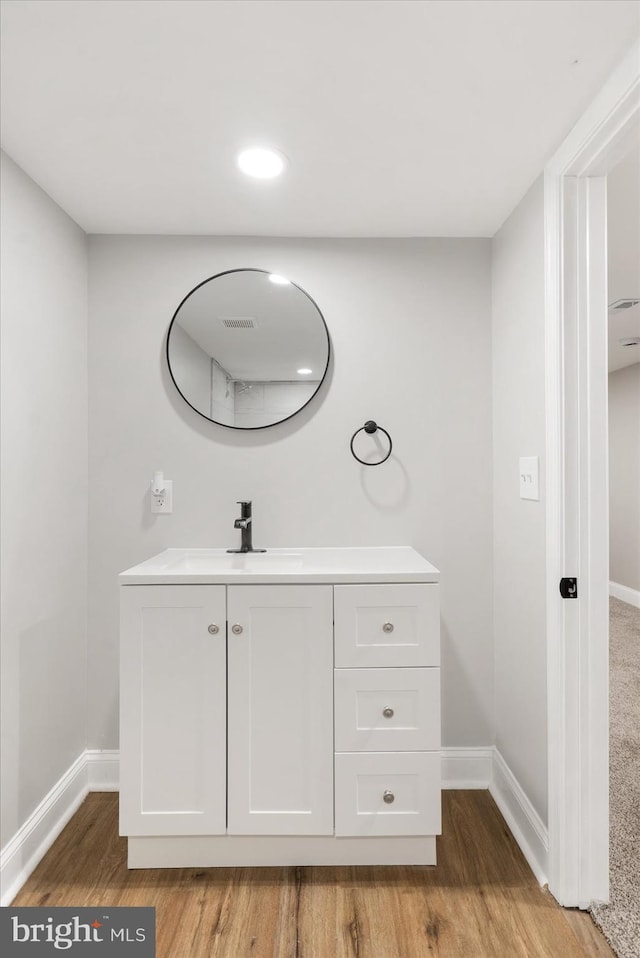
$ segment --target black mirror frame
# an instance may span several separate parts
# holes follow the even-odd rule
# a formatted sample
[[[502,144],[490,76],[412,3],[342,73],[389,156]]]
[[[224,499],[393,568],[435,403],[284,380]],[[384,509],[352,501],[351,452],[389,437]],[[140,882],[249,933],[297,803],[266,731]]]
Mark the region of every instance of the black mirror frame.
[[[326,363],[317,387],[310,397],[299,407],[294,412],[280,420],[260,426],[238,426],[221,423],[204,414],[185,397],[173,374],[169,355],[170,337],[173,326],[184,303],[200,288],[213,280],[232,273],[251,272],[269,275],[274,271],[251,267],[245,267],[234,269],[226,270],[211,276],[196,285],[181,301],[174,313],[167,332],[165,353],[168,370],[172,381],[178,393],[187,405],[206,421],[228,429],[235,429],[241,431],[249,431],[269,428],[287,421],[307,407],[319,391],[326,377],[331,356],[331,342],[328,328],[322,312],[313,298],[301,286],[289,280],[290,285],[296,288],[307,297],[316,309],[319,317],[322,322],[327,340],[327,356]]]

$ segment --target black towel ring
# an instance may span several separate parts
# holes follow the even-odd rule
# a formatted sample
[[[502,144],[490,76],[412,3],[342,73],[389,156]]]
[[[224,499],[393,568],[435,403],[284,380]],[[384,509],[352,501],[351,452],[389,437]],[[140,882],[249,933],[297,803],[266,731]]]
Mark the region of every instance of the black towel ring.
[[[376,466],[385,462],[391,454],[392,448],[392,441],[388,432],[382,427],[372,420],[368,420],[364,425],[354,433],[351,439],[350,446],[351,452],[355,459],[363,465],[368,466]],[[369,462],[361,459],[354,450],[354,441],[356,437],[362,431],[368,434],[373,434],[380,430],[387,438],[389,443],[389,447],[385,457],[375,462]]]

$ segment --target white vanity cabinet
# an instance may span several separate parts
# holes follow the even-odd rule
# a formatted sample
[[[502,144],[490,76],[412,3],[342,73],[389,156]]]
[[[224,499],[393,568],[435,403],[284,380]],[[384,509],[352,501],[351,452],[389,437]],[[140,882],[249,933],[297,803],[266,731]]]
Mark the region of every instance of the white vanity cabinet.
[[[440,713],[438,572],[412,549],[272,550],[265,556],[229,557],[221,550],[170,550],[121,574],[121,748],[120,833],[128,837],[130,867],[331,864],[435,864],[435,837],[440,831]]]
[[[128,835],[279,834],[333,834],[333,632],[333,599],[330,585],[294,586],[146,585],[122,590],[121,714],[121,832]]]
[[[226,830],[226,589],[221,585],[198,586],[142,585],[121,589],[120,734],[120,832],[129,835],[179,835],[224,834]]]
[[[342,585],[335,586],[335,835],[354,836],[428,835],[441,833],[440,788],[440,657],[438,585],[414,584]]]
[[[228,831],[230,835],[331,835],[333,831],[333,724],[332,719],[333,599],[330,585],[250,585],[228,587]]]

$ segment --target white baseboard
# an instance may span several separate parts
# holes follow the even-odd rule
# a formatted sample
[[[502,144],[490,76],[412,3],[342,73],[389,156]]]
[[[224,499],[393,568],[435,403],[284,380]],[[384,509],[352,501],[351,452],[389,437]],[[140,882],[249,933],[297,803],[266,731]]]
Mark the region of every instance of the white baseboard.
[[[548,830],[498,750],[494,747],[493,777],[489,790],[515,839],[539,883],[543,885],[547,883],[548,865]]]
[[[631,588],[611,581],[609,583],[609,594],[614,597],[630,605],[640,608],[640,591]]]
[[[454,747],[442,749],[442,788],[447,789],[489,789],[492,780],[494,747],[480,747],[464,748]]]
[[[118,789],[119,773],[119,752],[115,750],[85,750],[51,790],[0,854],[0,906],[9,904],[90,791],[114,791]],[[500,810],[537,879],[543,885],[546,881],[548,851],[547,830],[499,752],[492,747],[446,748],[442,750],[442,767],[443,789],[489,789]]]
[[[0,907],[9,904],[85,798],[88,792],[86,753],[83,752],[53,787],[0,853]]]
[[[10,903],[90,791],[109,791],[118,789],[118,775],[119,755],[118,751],[85,750],[62,776],[0,853],[0,906],[4,907]]]
[[[442,787],[446,789],[488,789],[540,885],[547,884],[548,848],[548,834],[547,829],[500,753],[495,747],[473,748],[446,748],[442,750]]]
[[[117,791],[119,787],[119,750],[98,750],[88,749],[85,753],[88,775],[88,791]]]

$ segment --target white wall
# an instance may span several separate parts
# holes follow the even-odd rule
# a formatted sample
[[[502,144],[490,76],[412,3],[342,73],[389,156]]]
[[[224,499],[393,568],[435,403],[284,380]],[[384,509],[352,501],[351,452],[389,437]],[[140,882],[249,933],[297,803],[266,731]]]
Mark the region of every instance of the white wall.
[[[173,327],[171,339],[171,365],[173,376],[180,385],[181,391],[187,401],[206,415],[210,415],[212,400],[212,362],[210,357],[177,322]]]
[[[541,501],[520,500],[518,460],[522,456],[540,456],[540,486],[544,490],[545,415],[543,181],[540,177],[494,238],[492,264],[493,357],[494,599],[496,745],[544,822],[547,817],[547,798],[545,556],[545,504],[542,490]]]
[[[250,388],[246,388],[240,383],[235,383],[235,424],[244,427],[261,427],[288,417],[303,406],[313,395],[318,386],[318,380],[314,382],[305,381],[287,383],[269,382],[248,384]]]
[[[2,154],[2,424],[2,544],[1,623],[2,645],[2,845],[9,839],[86,746],[87,449],[87,270],[86,237],[79,227],[8,158]],[[100,676],[92,676],[89,687],[99,685]]]
[[[609,473],[610,495],[610,581],[640,592],[640,362],[609,374]]]
[[[622,299],[640,299],[640,142],[638,142],[607,175],[607,299],[609,304]],[[608,312],[608,372],[637,363],[639,348],[622,347],[619,340],[640,334],[640,303],[634,307]]]
[[[445,745],[487,745],[493,741],[490,267],[489,240],[329,240],[98,236],[90,238],[90,674],[101,676],[90,695],[90,746],[118,747],[118,572],[169,546],[231,546],[238,542],[236,499],[253,499],[255,546],[411,544],[442,569],[443,733]],[[289,276],[311,294],[322,310],[332,338],[332,359],[326,382],[308,407],[286,423],[250,433],[205,422],[176,393],[164,366],[164,340],[171,317],[186,293],[204,278],[233,267],[257,267]],[[351,434],[369,418],[377,419],[393,436],[394,457],[378,469],[359,466],[348,451]],[[174,514],[152,517],[149,513],[148,483],[158,467],[173,481]]]
[[[225,371],[216,360],[212,359],[210,363],[211,386],[210,391],[210,401],[211,418],[216,422],[229,425],[233,425],[235,421],[235,412],[237,397]],[[202,407],[198,407],[202,411]]]

